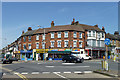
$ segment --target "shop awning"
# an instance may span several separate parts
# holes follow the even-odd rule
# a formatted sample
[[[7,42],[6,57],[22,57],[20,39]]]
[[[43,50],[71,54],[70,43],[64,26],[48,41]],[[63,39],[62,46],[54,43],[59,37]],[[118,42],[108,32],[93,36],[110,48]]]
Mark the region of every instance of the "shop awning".
[[[70,54],[72,52],[70,51],[48,51],[48,54]]]

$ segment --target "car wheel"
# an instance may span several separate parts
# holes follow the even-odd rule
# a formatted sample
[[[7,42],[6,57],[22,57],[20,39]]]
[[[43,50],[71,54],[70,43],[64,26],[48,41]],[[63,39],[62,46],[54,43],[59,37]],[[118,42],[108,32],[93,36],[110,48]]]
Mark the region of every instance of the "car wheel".
[[[85,60],[82,58],[80,62],[81,63]]]
[[[75,61],[74,59],[74,63],[77,63],[76,59]]]

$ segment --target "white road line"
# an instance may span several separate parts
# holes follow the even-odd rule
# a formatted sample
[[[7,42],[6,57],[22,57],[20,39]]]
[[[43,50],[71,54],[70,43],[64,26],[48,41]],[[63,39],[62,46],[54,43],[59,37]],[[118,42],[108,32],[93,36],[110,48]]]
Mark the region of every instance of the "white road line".
[[[3,73],[3,75],[6,75],[6,73]]]
[[[36,63],[39,64],[43,64],[41,63]]]
[[[56,66],[44,66],[47,67],[52,68]]]
[[[53,73],[62,78],[67,78],[57,73]]]
[[[65,73],[72,73],[70,72],[62,72]]]
[[[57,66],[55,67],[67,68],[80,68],[91,67],[89,66]]]
[[[33,72],[30,74],[39,74],[39,72]]]
[[[83,72],[80,71],[74,71],[74,73],[79,74]]]
[[[94,73],[91,71],[84,71],[84,73]]]
[[[60,72],[52,72],[55,73],[62,73]]]
[[[29,74],[26,72],[22,72],[24,73],[20,73],[23,74]]]
[[[76,63],[61,63],[64,65],[74,65]]]
[[[14,74],[20,74],[16,72],[15,72]]]
[[[44,74],[49,74],[51,72],[41,72]]]

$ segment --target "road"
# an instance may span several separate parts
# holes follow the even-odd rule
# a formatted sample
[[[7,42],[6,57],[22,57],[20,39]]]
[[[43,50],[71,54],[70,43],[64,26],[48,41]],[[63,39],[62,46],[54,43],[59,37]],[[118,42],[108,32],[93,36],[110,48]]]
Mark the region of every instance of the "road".
[[[5,64],[1,65],[2,72],[4,73],[3,78],[3,80],[7,79],[8,80],[8,78],[11,79],[9,78],[17,79],[19,78],[24,79],[26,80],[39,78],[44,79],[46,78],[47,79],[51,78],[52,80],[52,78],[57,79],[55,78],[60,79],[66,79],[71,80],[75,78],[100,78],[107,79],[105,78],[110,78],[112,77],[105,76],[101,74],[93,73],[93,71],[97,69],[101,69],[101,61],[84,61],[84,63],[62,63],[62,61],[40,61],[24,62],[18,61],[20,62],[14,62],[11,64]],[[117,66],[111,66],[113,67],[109,67],[114,69],[114,67],[116,71],[117,70]],[[112,65],[113,63],[117,65],[118,64],[113,62]]]

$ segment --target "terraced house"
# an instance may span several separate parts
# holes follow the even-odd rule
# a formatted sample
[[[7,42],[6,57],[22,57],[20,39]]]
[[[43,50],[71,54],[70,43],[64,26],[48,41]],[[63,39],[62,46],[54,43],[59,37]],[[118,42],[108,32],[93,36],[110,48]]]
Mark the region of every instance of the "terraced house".
[[[98,26],[99,25],[95,25],[93,26],[84,24],[80,24],[79,21],[75,21],[75,19],[74,18],[70,25],[61,25],[55,26],[55,24],[53,20],[51,23],[51,27],[45,28],[41,28],[34,30],[33,31],[31,27],[29,27],[27,32],[25,32],[23,31],[21,36],[17,39],[18,49],[18,51],[15,51],[14,54],[16,55],[20,55],[20,59],[23,60],[27,59],[28,60],[42,60],[47,58],[50,59],[57,60],[61,60],[62,56],[64,55],[68,55],[72,52],[70,51],[79,51],[84,54],[87,54],[93,57],[94,58],[102,58],[102,57],[105,53],[105,46],[104,42],[105,38],[105,30],[103,26],[101,30]]]

